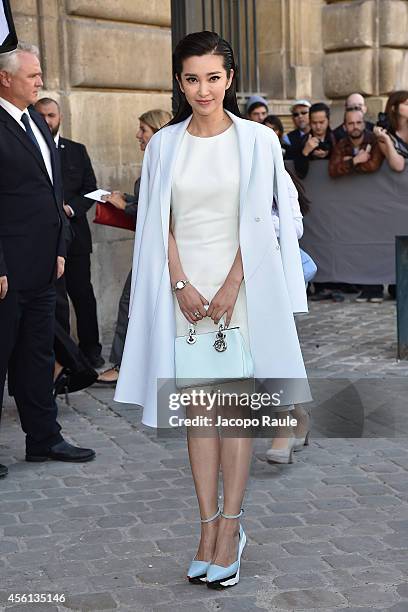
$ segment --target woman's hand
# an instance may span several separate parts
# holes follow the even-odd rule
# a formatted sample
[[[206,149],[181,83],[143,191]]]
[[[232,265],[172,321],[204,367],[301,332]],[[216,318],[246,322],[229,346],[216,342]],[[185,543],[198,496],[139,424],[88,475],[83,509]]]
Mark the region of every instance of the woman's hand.
[[[175,292],[179,305],[180,309],[188,322],[195,323],[208,315],[204,306],[208,306],[208,300],[201,295],[195,287],[188,283],[183,289],[176,290]]]
[[[105,195],[100,199],[102,199],[106,202],[111,204],[117,208],[117,209],[124,210],[126,207],[126,202],[124,196],[121,192],[117,191],[115,191],[110,194]]]
[[[222,317],[225,313],[225,323],[227,327],[229,326],[239,291],[241,283],[233,280],[227,279],[212,299],[206,315],[211,317],[217,325]]]
[[[377,138],[379,142],[386,144],[387,143],[392,144],[392,141],[387,131],[383,128],[379,126],[375,126],[373,129],[373,132]]]

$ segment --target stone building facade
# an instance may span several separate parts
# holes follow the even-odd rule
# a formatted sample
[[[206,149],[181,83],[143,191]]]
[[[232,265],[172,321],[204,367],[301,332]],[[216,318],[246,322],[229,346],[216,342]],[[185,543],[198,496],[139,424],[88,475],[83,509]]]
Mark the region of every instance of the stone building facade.
[[[86,144],[94,165],[100,187],[130,191],[140,171],[141,156],[135,137],[140,113],[153,108],[171,109],[171,0],[34,0],[11,0],[17,31],[20,39],[37,44],[41,52],[46,93],[57,97],[63,107],[63,135]],[[408,88],[408,0],[256,0],[257,34],[259,57],[260,90],[270,99],[271,110],[288,117],[291,100],[301,97],[330,100],[339,118],[344,98],[350,91],[359,91],[367,96],[372,115],[382,109],[387,93],[398,88]],[[133,239],[129,232],[94,226],[93,280],[97,296],[101,326],[107,338],[113,327],[119,294],[130,264]]]

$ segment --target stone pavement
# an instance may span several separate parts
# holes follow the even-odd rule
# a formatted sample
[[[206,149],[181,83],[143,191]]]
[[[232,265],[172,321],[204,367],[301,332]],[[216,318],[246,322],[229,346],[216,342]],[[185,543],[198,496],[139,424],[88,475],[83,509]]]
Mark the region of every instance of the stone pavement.
[[[267,440],[257,440],[246,499],[243,523],[250,539],[243,555],[241,582],[234,588],[220,592],[187,583],[184,575],[195,550],[199,531],[198,514],[184,440],[158,438],[140,424],[140,409],[113,403],[113,390],[94,387],[71,396],[71,405],[60,402],[61,423],[73,442],[98,449],[97,460],[88,464],[26,464],[23,460],[23,438],[12,403],[7,401],[1,434],[0,461],[10,465],[10,477],[0,482],[0,609],[29,612],[40,610],[129,610],[133,612],[286,611],[408,611],[408,467],[406,397],[402,387],[408,373],[408,362],[395,363],[395,305],[388,301],[380,305],[334,304],[311,304],[311,315],[299,319],[300,334],[310,376],[337,384],[337,379],[362,380],[362,387],[354,386],[366,417],[360,438],[324,437],[318,428],[308,449],[298,454],[292,466],[270,466],[262,460]],[[42,593],[65,594],[65,603],[17,604],[6,603],[10,593]]]

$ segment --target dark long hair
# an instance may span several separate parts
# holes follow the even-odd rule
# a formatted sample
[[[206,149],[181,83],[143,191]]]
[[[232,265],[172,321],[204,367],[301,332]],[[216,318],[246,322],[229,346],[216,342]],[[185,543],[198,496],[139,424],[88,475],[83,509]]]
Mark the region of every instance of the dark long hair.
[[[299,208],[300,206],[301,214],[304,216],[309,212],[310,208],[310,199],[307,197],[304,185],[300,178],[293,172],[287,168],[286,169],[288,173],[292,179],[295,186],[297,190],[298,194]]]
[[[190,34],[183,38],[177,45],[173,54],[173,75],[175,80],[176,75],[181,81],[181,75],[183,67],[183,61],[193,56],[202,56],[208,54],[219,55],[223,57],[223,66],[229,79],[231,68],[234,72],[233,77],[230,87],[226,90],[223,102],[223,107],[239,117],[241,116],[236,97],[236,87],[237,69],[232,48],[230,44],[216,33],[208,31],[203,31]],[[192,109],[180,87],[176,79],[176,84],[179,96],[179,105],[175,115],[168,125],[176,124],[188,118],[192,113]]]
[[[387,116],[390,128],[391,133],[395,134],[398,129],[398,113],[399,105],[407,100],[408,100],[408,91],[404,90],[400,90],[395,92],[390,95],[387,101],[385,109],[385,113]]]

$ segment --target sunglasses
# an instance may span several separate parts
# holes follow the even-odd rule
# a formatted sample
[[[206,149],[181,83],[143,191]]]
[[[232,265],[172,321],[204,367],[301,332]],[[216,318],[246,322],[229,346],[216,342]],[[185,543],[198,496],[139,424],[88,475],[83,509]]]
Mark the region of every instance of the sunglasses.
[[[309,111],[300,111],[298,112],[294,112],[292,113],[292,117],[296,118],[297,117],[307,115],[309,114]]]
[[[350,106],[346,107],[346,111],[362,111],[362,107],[358,105],[356,106]]]

